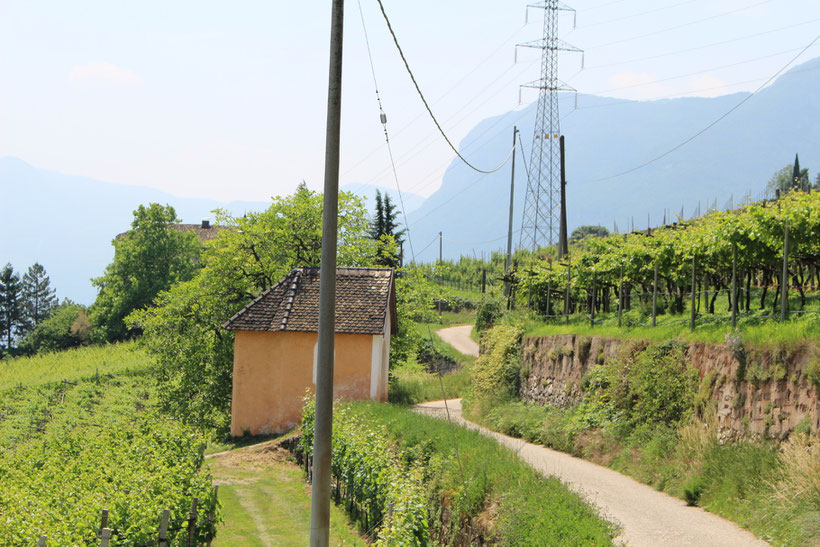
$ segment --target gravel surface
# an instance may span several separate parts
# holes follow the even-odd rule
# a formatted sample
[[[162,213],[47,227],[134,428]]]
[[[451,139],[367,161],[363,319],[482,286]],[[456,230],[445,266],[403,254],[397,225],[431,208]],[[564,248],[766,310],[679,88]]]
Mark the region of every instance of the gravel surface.
[[[437,330],[436,334],[462,354],[477,357],[479,356],[479,345],[470,338],[470,334],[473,328],[472,324],[463,326],[451,327]]]
[[[461,425],[481,431],[518,453],[529,464],[544,475],[554,475],[599,508],[603,517],[621,526],[622,531],[617,541],[632,546],[743,546],[769,545],[737,525],[700,508],[687,506],[683,501],[663,493],[612,470],[563,453],[493,432],[462,419],[460,399],[446,401],[451,418]],[[417,412],[446,418],[445,401],[435,401],[414,406]],[[462,326],[443,330],[454,332]]]

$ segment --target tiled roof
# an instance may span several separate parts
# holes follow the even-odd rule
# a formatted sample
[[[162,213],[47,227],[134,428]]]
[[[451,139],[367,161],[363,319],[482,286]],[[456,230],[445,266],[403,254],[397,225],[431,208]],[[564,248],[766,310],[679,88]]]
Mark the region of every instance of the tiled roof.
[[[319,285],[320,273],[319,267],[304,267],[295,269],[226,322],[222,327],[229,330],[318,332]],[[386,312],[391,309],[391,331],[395,332],[395,302],[393,270],[388,268],[337,268],[335,333],[356,334],[383,334]]]

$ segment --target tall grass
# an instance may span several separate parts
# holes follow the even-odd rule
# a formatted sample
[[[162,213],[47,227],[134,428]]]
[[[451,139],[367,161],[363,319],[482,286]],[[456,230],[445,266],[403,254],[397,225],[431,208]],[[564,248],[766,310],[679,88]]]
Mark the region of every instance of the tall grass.
[[[389,392],[389,399],[392,404],[410,405],[435,400],[459,398],[465,394],[471,382],[471,374],[469,366],[464,365],[454,372],[442,376],[417,370],[405,369],[400,369],[393,371]]]
[[[75,348],[59,352],[42,354],[29,357],[20,357],[0,362],[0,391],[22,385],[27,387],[62,381],[73,381],[94,376],[96,374],[112,374],[130,371],[143,370],[151,366],[152,361],[142,349],[137,348],[132,341],[116,344]]]

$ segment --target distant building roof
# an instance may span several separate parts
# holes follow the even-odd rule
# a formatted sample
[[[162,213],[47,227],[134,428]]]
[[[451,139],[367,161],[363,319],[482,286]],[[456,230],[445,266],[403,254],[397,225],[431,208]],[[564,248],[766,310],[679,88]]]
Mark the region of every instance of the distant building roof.
[[[316,267],[304,267],[295,269],[226,322],[222,327],[228,330],[318,332],[318,322],[320,269]],[[391,310],[391,332],[396,333],[394,274],[391,268],[361,268],[343,267],[337,269],[335,333],[383,335],[386,313]]]
[[[208,221],[204,221],[200,224],[169,224],[168,228],[178,231],[185,232],[192,232],[198,237],[201,242],[204,242],[215,238],[221,231],[235,229],[231,226],[211,225]],[[127,236],[129,232],[125,232],[117,235],[115,239],[118,241],[121,240]]]

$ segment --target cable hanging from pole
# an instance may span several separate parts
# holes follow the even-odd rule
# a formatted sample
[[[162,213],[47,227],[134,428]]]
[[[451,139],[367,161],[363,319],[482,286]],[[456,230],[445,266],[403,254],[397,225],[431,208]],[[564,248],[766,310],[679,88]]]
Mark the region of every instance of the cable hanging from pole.
[[[418,84],[400,45],[383,5],[382,0],[377,0],[382,14],[384,18],[395,45],[414,86],[423,104],[439,132],[452,150],[467,166],[476,171],[481,173],[488,174],[493,173],[503,168],[510,159],[515,151],[515,145],[512,149],[502,163],[492,169],[486,170],[478,168],[466,159],[453,144],[442,128],[431,109]]]
[[[604,181],[620,177],[627,174],[637,171],[654,163],[678,150],[712,128],[760,92],[765,87],[779,76],[820,39],[820,35],[817,35],[808,45],[803,48],[774,74],[765,81],[756,89],[727,111],[698,132],[672,148],[650,160],[632,168],[613,175],[584,181],[584,183],[591,183]]]

